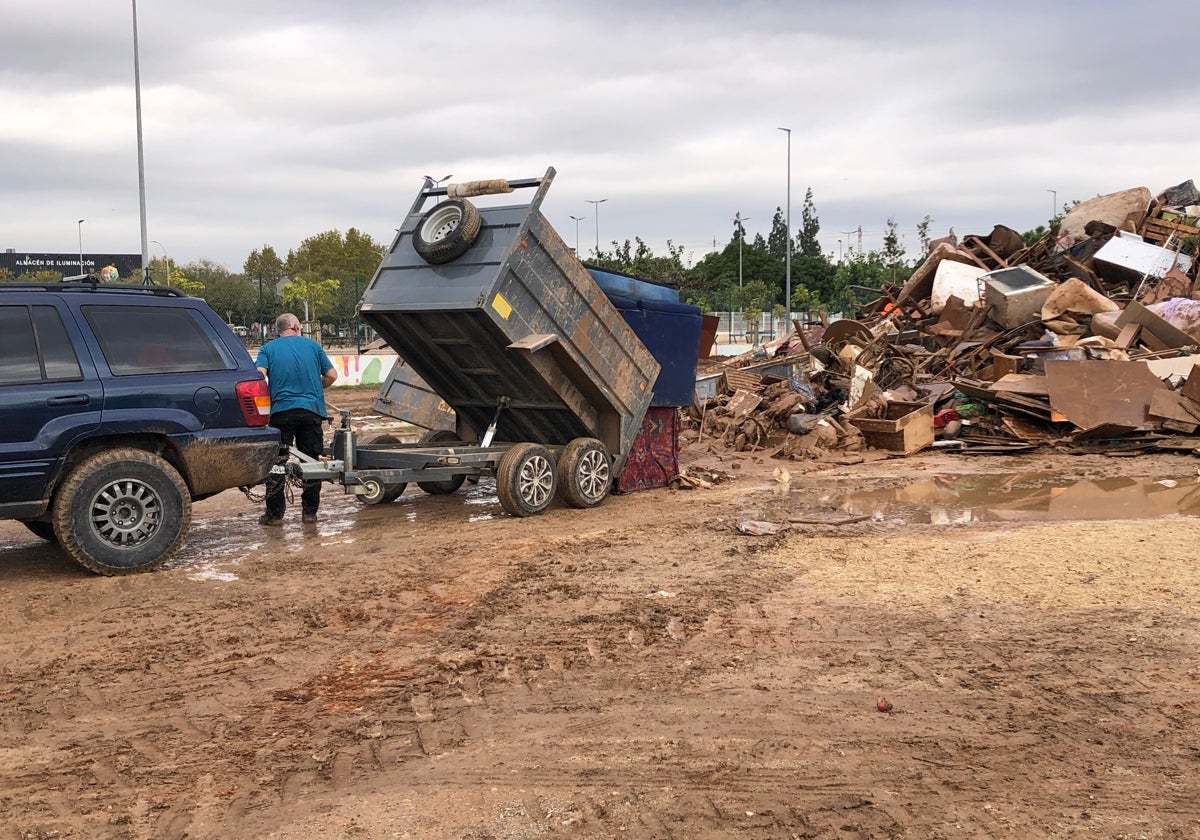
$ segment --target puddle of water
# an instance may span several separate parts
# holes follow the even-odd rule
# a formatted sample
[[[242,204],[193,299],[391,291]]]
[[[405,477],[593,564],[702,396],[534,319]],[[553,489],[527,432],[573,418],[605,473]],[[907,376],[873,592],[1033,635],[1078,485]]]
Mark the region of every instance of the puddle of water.
[[[494,478],[484,477],[475,485],[467,484],[464,496],[465,504],[474,509],[468,516],[468,522],[478,522],[491,520],[501,515],[503,511],[496,496],[495,482]]]
[[[262,546],[263,542],[247,542],[244,530],[238,528],[238,519],[231,517],[222,517],[214,519],[193,520],[184,544],[163,566],[169,569],[186,569],[188,578],[201,581],[210,580],[229,582],[239,580],[233,569],[241,565],[242,561]]]
[[[948,524],[975,522],[1018,522],[1139,519],[1181,515],[1200,515],[1200,475],[1159,479],[1119,477],[1083,480],[1043,473],[943,476],[900,487],[827,495],[821,500],[849,514],[869,515],[877,521],[900,521],[909,523]]]

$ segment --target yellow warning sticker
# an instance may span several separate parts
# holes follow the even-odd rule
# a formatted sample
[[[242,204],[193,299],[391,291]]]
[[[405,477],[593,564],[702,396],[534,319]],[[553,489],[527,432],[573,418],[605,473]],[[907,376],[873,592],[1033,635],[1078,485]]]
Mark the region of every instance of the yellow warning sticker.
[[[512,306],[508,302],[500,293],[496,293],[492,302],[492,308],[499,314],[501,318],[507,320],[511,314],[512,310]]]

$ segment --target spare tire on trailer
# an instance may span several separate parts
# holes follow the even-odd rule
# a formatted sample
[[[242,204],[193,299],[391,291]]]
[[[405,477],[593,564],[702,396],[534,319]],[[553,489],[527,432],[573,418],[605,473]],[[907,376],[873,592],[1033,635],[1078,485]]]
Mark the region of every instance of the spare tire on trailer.
[[[415,250],[426,262],[435,265],[447,263],[464,254],[474,242],[481,229],[480,213],[473,203],[464,199],[450,199],[436,205],[423,215],[413,232],[413,242]]]

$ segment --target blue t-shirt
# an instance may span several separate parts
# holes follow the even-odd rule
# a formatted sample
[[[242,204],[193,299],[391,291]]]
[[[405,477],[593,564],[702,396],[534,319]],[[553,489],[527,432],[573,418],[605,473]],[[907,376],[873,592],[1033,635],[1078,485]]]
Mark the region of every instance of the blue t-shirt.
[[[267,371],[270,393],[272,414],[295,408],[306,409],[323,418],[327,415],[323,396],[322,375],[334,366],[321,346],[316,341],[302,336],[293,335],[276,338],[260,347],[255,364]]]

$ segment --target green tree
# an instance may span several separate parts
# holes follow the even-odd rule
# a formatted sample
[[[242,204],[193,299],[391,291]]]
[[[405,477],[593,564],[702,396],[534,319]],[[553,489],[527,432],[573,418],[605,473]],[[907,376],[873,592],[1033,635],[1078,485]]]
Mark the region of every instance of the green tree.
[[[742,287],[733,293],[733,300],[737,309],[749,313],[761,313],[767,309],[773,298],[773,291],[762,281],[756,279],[745,283]]]
[[[888,217],[886,224],[886,230],[883,241],[884,245],[882,257],[885,264],[891,271],[893,279],[889,282],[894,282],[904,267],[904,261],[905,251],[902,240],[899,234],[897,223],[893,217]]]
[[[0,268],[0,283],[14,282],[16,279],[10,270],[6,268]]]
[[[279,292],[285,273],[284,265],[272,246],[264,245],[262,249],[252,251],[243,264],[243,272],[249,282],[254,286],[256,300],[254,321],[267,326],[281,310],[282,302]]]
[[[668,239],[666,255],[656,255],[648,245],[638,236],[632,244],[628,239],[622,244],[613,241],[613,251],[597,251],[594,259],[589,260],[589,264],[604,269],[621,272],[643,279],[680,287],[686,273],[683,263],[683,248],[675,245]]]
[[[772,218],[771,228],[766,241],[768,253],[776,261],[781,270],[785,263],[787,245],[790,233],[787,228],[782,209],[777,207]]]
[[[202,281],[192,278],[180,266],[172,264],[169,272],[167,285],[177,289],[190,296],[199,297],[204,297],[205,285]]]
[[[818,237],[820,226],[813,201],[813,193],[811,187],[806,190],[802,213],[802,225],[798,236],[796,252],[801,256],[819,258],[823,257]]]
[[[921,247],[921,252],[920,259],[923,259],[929,255],[931,239],[929,235],[929,229],[933,220],[931,216],[927,214],[917,226],[918,235]]]
[[[826,301],[832,305],[839,305],[847,311],[855,309],[859,305],[877,298],[883,286],[891,281],[893,267],[889,265],[885,256],[878,251],[851,251],[836,268],[836,283],[845,295],[844,301]]]
[[[16,282],[40,284],[55,283],[61,282],[63,276],[60,272],[43,269],[31,272],[25,272],[19,275],[15,278]]]
[[[212,308],[231,323],[247,324],[257,319],[257,287],[241,274],[233,274],[227,269],[207,259],[203,259],[184,266],[183,269],[189,277],[202,283],[205,289],[203,296]]]
[[[284,264],[272,246],[264,245],[262,249],[252,251],[243,264],[243,272],[247,278],[256,283],[261,276],[264,286],[268,286],[273,290],[277,289],[286,273]]]
[[[292,279],[284,283],[281,291],[284,305],[295,308],[297,304],[308,304],[297,313],[311,321],[319,319],[323,316],[328,317],[337,300],[337,296],[341,283],[335,279],[311,280],[300,277]]]
[[[286,272],[292,277],[308,280],[337,279],[339,283],[335,301],[323,314],[326,320],[347,325],[354,317],[358,302],[356,291],[361,294],[379,266],[385,247],[355,228],[349,228],[344,235],[339,230],[329,230],[307,238],[295,250],[289,251],[285,264]]]

